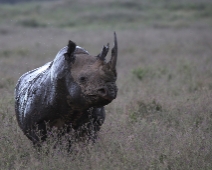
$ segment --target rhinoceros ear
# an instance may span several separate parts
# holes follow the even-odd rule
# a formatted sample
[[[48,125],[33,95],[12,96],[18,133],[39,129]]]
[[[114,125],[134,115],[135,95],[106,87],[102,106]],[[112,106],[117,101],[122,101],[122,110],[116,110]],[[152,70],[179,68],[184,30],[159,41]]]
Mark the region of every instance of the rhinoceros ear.
[[[76,45],[73,41],[69,40],[68,44],[67,48],[68,46],[67,52],[63,55],[65,56],[65,60],[70,61],[68,62],[73,62],[75,58],[74,53],[76,46]]]

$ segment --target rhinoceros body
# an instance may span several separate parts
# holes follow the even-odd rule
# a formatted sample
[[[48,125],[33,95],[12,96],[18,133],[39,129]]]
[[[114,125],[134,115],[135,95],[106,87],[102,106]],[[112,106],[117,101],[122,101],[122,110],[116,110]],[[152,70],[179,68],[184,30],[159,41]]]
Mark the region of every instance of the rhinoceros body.
[[[112,50],[112,56],[109,62],[104,61],[109,49],[108,45],[103,47],[102,52],[97,56],[91,56],[88,52],[71,41],[70,40],[68,45],[60,50],[53,61],[48,63],[43,66],[28,72],[21,76],[15,88],[15,108],[18,124],[28,138],[36,144],[45,140],[47,136],[47,129],[50,130],[55,127],[59,129],[69,127],[66,132],[68,133],[71,129],[78,130],[85,126],[91,131],[95,133],[98,132],[105,118],[105,113],[104,106],[110,103],[117,96],[117,88],[115,83],[117,75],[116,75],[117,45],[116,35],[114,33],[114,46]]]

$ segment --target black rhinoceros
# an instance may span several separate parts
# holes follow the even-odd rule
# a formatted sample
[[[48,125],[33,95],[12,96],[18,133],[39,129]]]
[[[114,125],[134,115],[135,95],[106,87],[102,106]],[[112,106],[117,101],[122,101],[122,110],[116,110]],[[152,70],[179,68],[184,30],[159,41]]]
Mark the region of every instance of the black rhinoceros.
[[[74,42],[69,41],[68,45],[60,50],[53,61],[49,62],[43,66],[35,69],[24,74],[19,79],[15,89],[15,110],[19,126],[27,137],[36,144],[46,140],[47,136],[47,129],[50,130],[54,127],[59,129],[67,128],[67,134],[72,129],[77,131],[83,126],[96,134],[99,130],[105,119],[105,113],[104,106],[110,103],[117,95],[117,88],[116,83],[117,76],[116,69],[117,55],[118,51],[116,33],[114,33],[114,46],[111,52],[111,58],[109,62],[106,62],[105,58],[109,50],[109,43],[104,47],[99,55],[95,56],[90,55],[86,50],[78,46]]]

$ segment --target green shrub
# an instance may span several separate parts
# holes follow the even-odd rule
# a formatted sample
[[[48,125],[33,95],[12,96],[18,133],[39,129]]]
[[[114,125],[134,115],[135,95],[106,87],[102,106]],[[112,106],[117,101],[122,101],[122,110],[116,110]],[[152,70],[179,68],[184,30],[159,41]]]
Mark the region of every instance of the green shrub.
[[[149,70],[148,69],[136,68],[138,69],[134,69],[132,72],[134,76],[140,80],[141,80],[145,79],[143,78],[146,77],[149,72]]]
[[[138,101],[137,104],[137,109],[131,113],[130,112],[129,117],[130,121],[134,122],[138,121],[142,119],[148,118],[148,117],[157,113],[162,112],[162,105],[154,100],[153,100],[150,102]]]

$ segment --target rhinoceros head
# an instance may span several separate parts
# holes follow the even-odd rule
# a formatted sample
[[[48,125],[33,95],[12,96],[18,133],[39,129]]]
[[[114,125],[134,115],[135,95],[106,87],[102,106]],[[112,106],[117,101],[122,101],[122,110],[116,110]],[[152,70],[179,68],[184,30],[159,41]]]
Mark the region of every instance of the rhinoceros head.
[[[114,47],[112,48],[110,61],[106,62],[105,58],[109,50],[109,44],[104,46],[100,54],[96,56],[92,56],[87,53],[75,48],[77,46],[70,40],[68,46],[67,54],[72,54],[68,56],[66,60],[70,60],[71,65],[70,68],[70,76],[73,78],[68,82],[69,94],[68,98],[72,105],[82,107],[98,107],[106,105],[116,98],[117,92],[117,87],[115,82],[117,78],[116,67],[117,58],[118,52],[118,47],[117,42],[116,33],[114,33]]]

